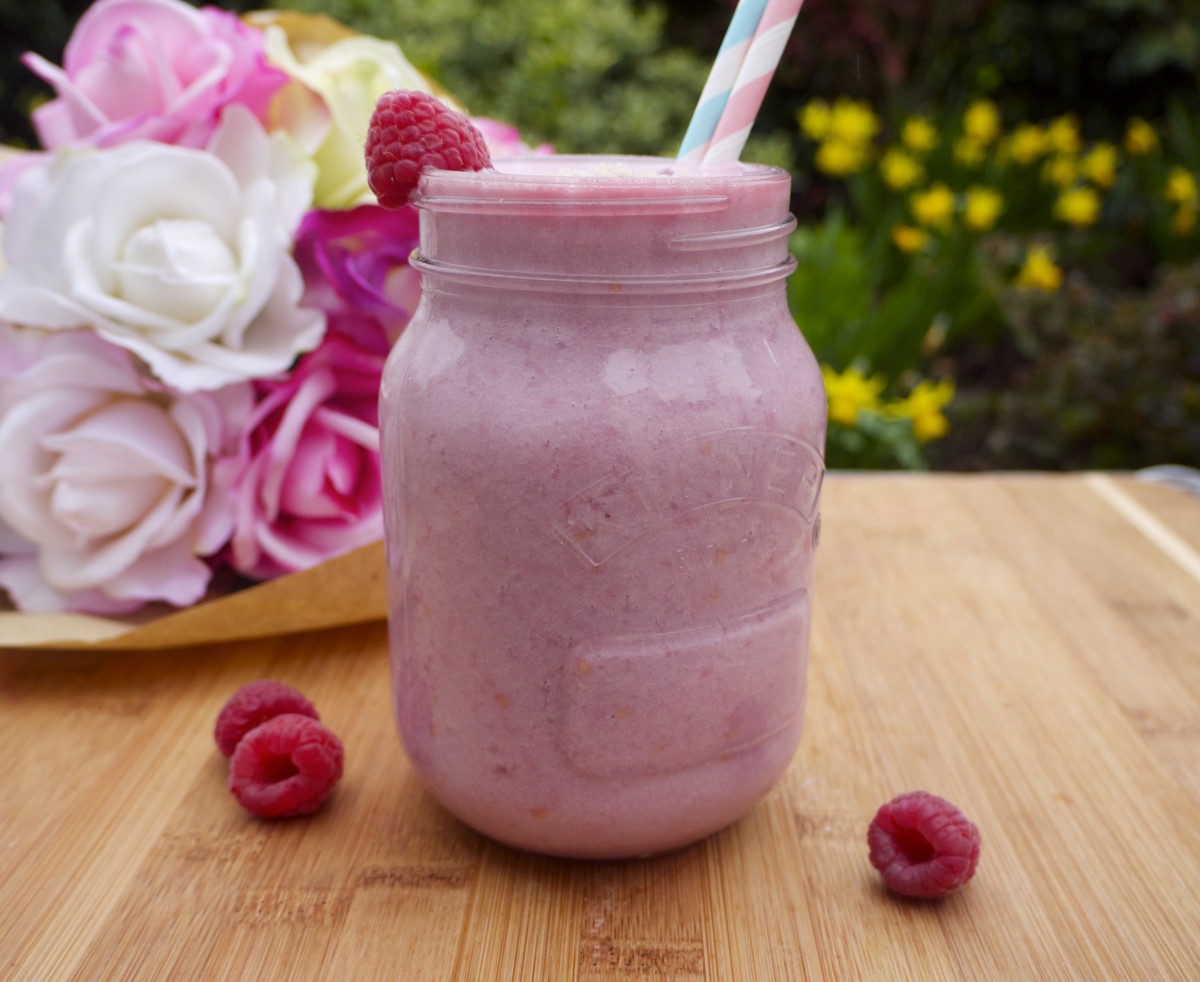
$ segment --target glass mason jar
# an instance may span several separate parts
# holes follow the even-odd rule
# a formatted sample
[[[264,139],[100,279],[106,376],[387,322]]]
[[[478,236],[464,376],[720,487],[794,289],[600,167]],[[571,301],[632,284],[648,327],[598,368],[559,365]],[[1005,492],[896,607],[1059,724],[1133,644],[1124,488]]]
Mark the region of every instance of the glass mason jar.
[[[437,799],[463,821],[497,840],[540,853],[597,858],[650,854],[698,840],[744,814],[778,781],[795,753],[803,719],[811,597],[826,416],[821,373],[786,304],[790,178],[782,170],[745,164],[704,176],[672,176],[668,159],[556,156],[498,161],[496,172],[429,172],[419,187],[421,302],[385,369],[381,405],[393,689],[398,727],[409,757]]]

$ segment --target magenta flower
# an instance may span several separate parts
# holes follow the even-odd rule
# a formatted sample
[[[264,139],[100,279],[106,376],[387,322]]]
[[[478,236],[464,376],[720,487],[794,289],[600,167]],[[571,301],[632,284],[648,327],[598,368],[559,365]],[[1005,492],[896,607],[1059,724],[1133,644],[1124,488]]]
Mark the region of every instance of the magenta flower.
[[[303,304],[326,313],[328,332],[343,334],[369,350],[385,355],[407,323],[420,297],[419,275],[408,264],[408,258],[418,243],[418,218],[414,208],[388,210],[376,205],[363,205],[347,211],[310,211],[299,227],[294,253],[307,285]]]
[[[518,129],[508,124],[486,117],[472,117],[472,122],[483,134],[491,157],[514,156],[529,154],[546,155],[555,153],[552,144],[544,143],[532,148],[523,140]]]
[[[196,147],[206,146],[226,105],[243,104],[265,122],[271,96],[286,82],[286,75],[266,64],[261,33],[242,23],[235,14],[209,7],[198,10],[180,0],[98,0],[80,18],[66,46],[62,68],[31,52],[23,58],[27,67],[54,88],[58,97],[33,111],[33,121],[43,145],[49,149],[84,146],[105,147],[137,138]]]
[[[331,334],[318,349],[301,359],[294,372],[285,378],[255,383],[260,397],[238,453],[214,467],[214,481],[232,496],[235,514],[229,561],[239,572],[254,578],[266,578],[306,568],[382,537],[381,496],[377,399],[385,354],[359,345],[342,334]]]
[[[310,211],[298,230],[294,255],[306,281],[304,304],[326,314],[327,338],[317,350],[302,358],[290,375],[256,383],[259,400],[237,456],[217,464],[216,479],[233,496],[236,516],[229,558],[233,566],[248,577],[265,578],[305,568],[382,537],[377,400],[384,361],[419,300],[419,279],[406,260],[417,243],[417,218],[414,209],[389,211],[373,204],[344,211]]]

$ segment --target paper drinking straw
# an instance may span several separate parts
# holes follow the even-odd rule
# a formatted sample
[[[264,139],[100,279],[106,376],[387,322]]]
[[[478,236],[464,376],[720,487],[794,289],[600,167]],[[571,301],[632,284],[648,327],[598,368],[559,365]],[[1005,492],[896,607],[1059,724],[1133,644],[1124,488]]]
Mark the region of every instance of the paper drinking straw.
[[[718,167],[736,162],[741,153],[793,28],[803,0],[769,0],[763,13],[700,165],[701,169]]]
[[[736,8],[696,107],[677,155],[678,166],[683,169],[699,166],[727,102],[768,0],[740,0]]]

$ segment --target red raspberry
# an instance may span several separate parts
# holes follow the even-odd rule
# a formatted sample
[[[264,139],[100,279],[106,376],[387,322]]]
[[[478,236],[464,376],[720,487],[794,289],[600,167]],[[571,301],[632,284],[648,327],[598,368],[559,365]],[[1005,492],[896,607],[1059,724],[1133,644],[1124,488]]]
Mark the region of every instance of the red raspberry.
[[[898,796],[879,809],[870,825],[867,836],[872,866],[880,871],[887,886],[901,895],[919,898],[940,897],[962,886],[973,876],[979,858],[981,841],[978,830],[955,805],[937,796],[918,790]]]
[[[490,156],[483,134],[465,117],[430,95],[421,91],[393,90],[380,97],[371,117],[365,149],[368,183],[381,206],[398,209],[408,203],[423,171],[430,168],[461,171],[476,171],[490,167]]]
[[[239,742],[246,733],[267,720],[284,713],[297,713],[319,720],[319,715],[311,702],[297,690],[277,681],[262,679],[245,684],[231,696],[219,713],[214,730],[214,736],[220,752],[227,757],[232,755]]]
[[[231,759],[229,783],[230,791],[246,810],[261,818],[278,818],[309,814],[317,810],[328,797],[342,775],[344,752],[341,740],[317,720],[305,715],[286,713],[274,717],[248,732],[239,743]]]

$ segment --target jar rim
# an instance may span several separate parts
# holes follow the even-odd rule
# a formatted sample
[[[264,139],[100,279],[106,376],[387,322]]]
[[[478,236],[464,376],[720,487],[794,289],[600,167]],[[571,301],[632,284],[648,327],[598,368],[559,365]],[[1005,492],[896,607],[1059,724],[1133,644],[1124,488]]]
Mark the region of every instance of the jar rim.
[[[710,171],[678,172],[675,158],[626,155],[527,155],[495,158],[494,169],[479,171],[426,170],[411,201],[417,208],[439,212],[552,211],[557,212],[619,214],[674,214],[722,210],[729,205],[730,193],[758,185],[781,184],[790,186],[791,174],[780,168],[762,164],[738,163]]]

